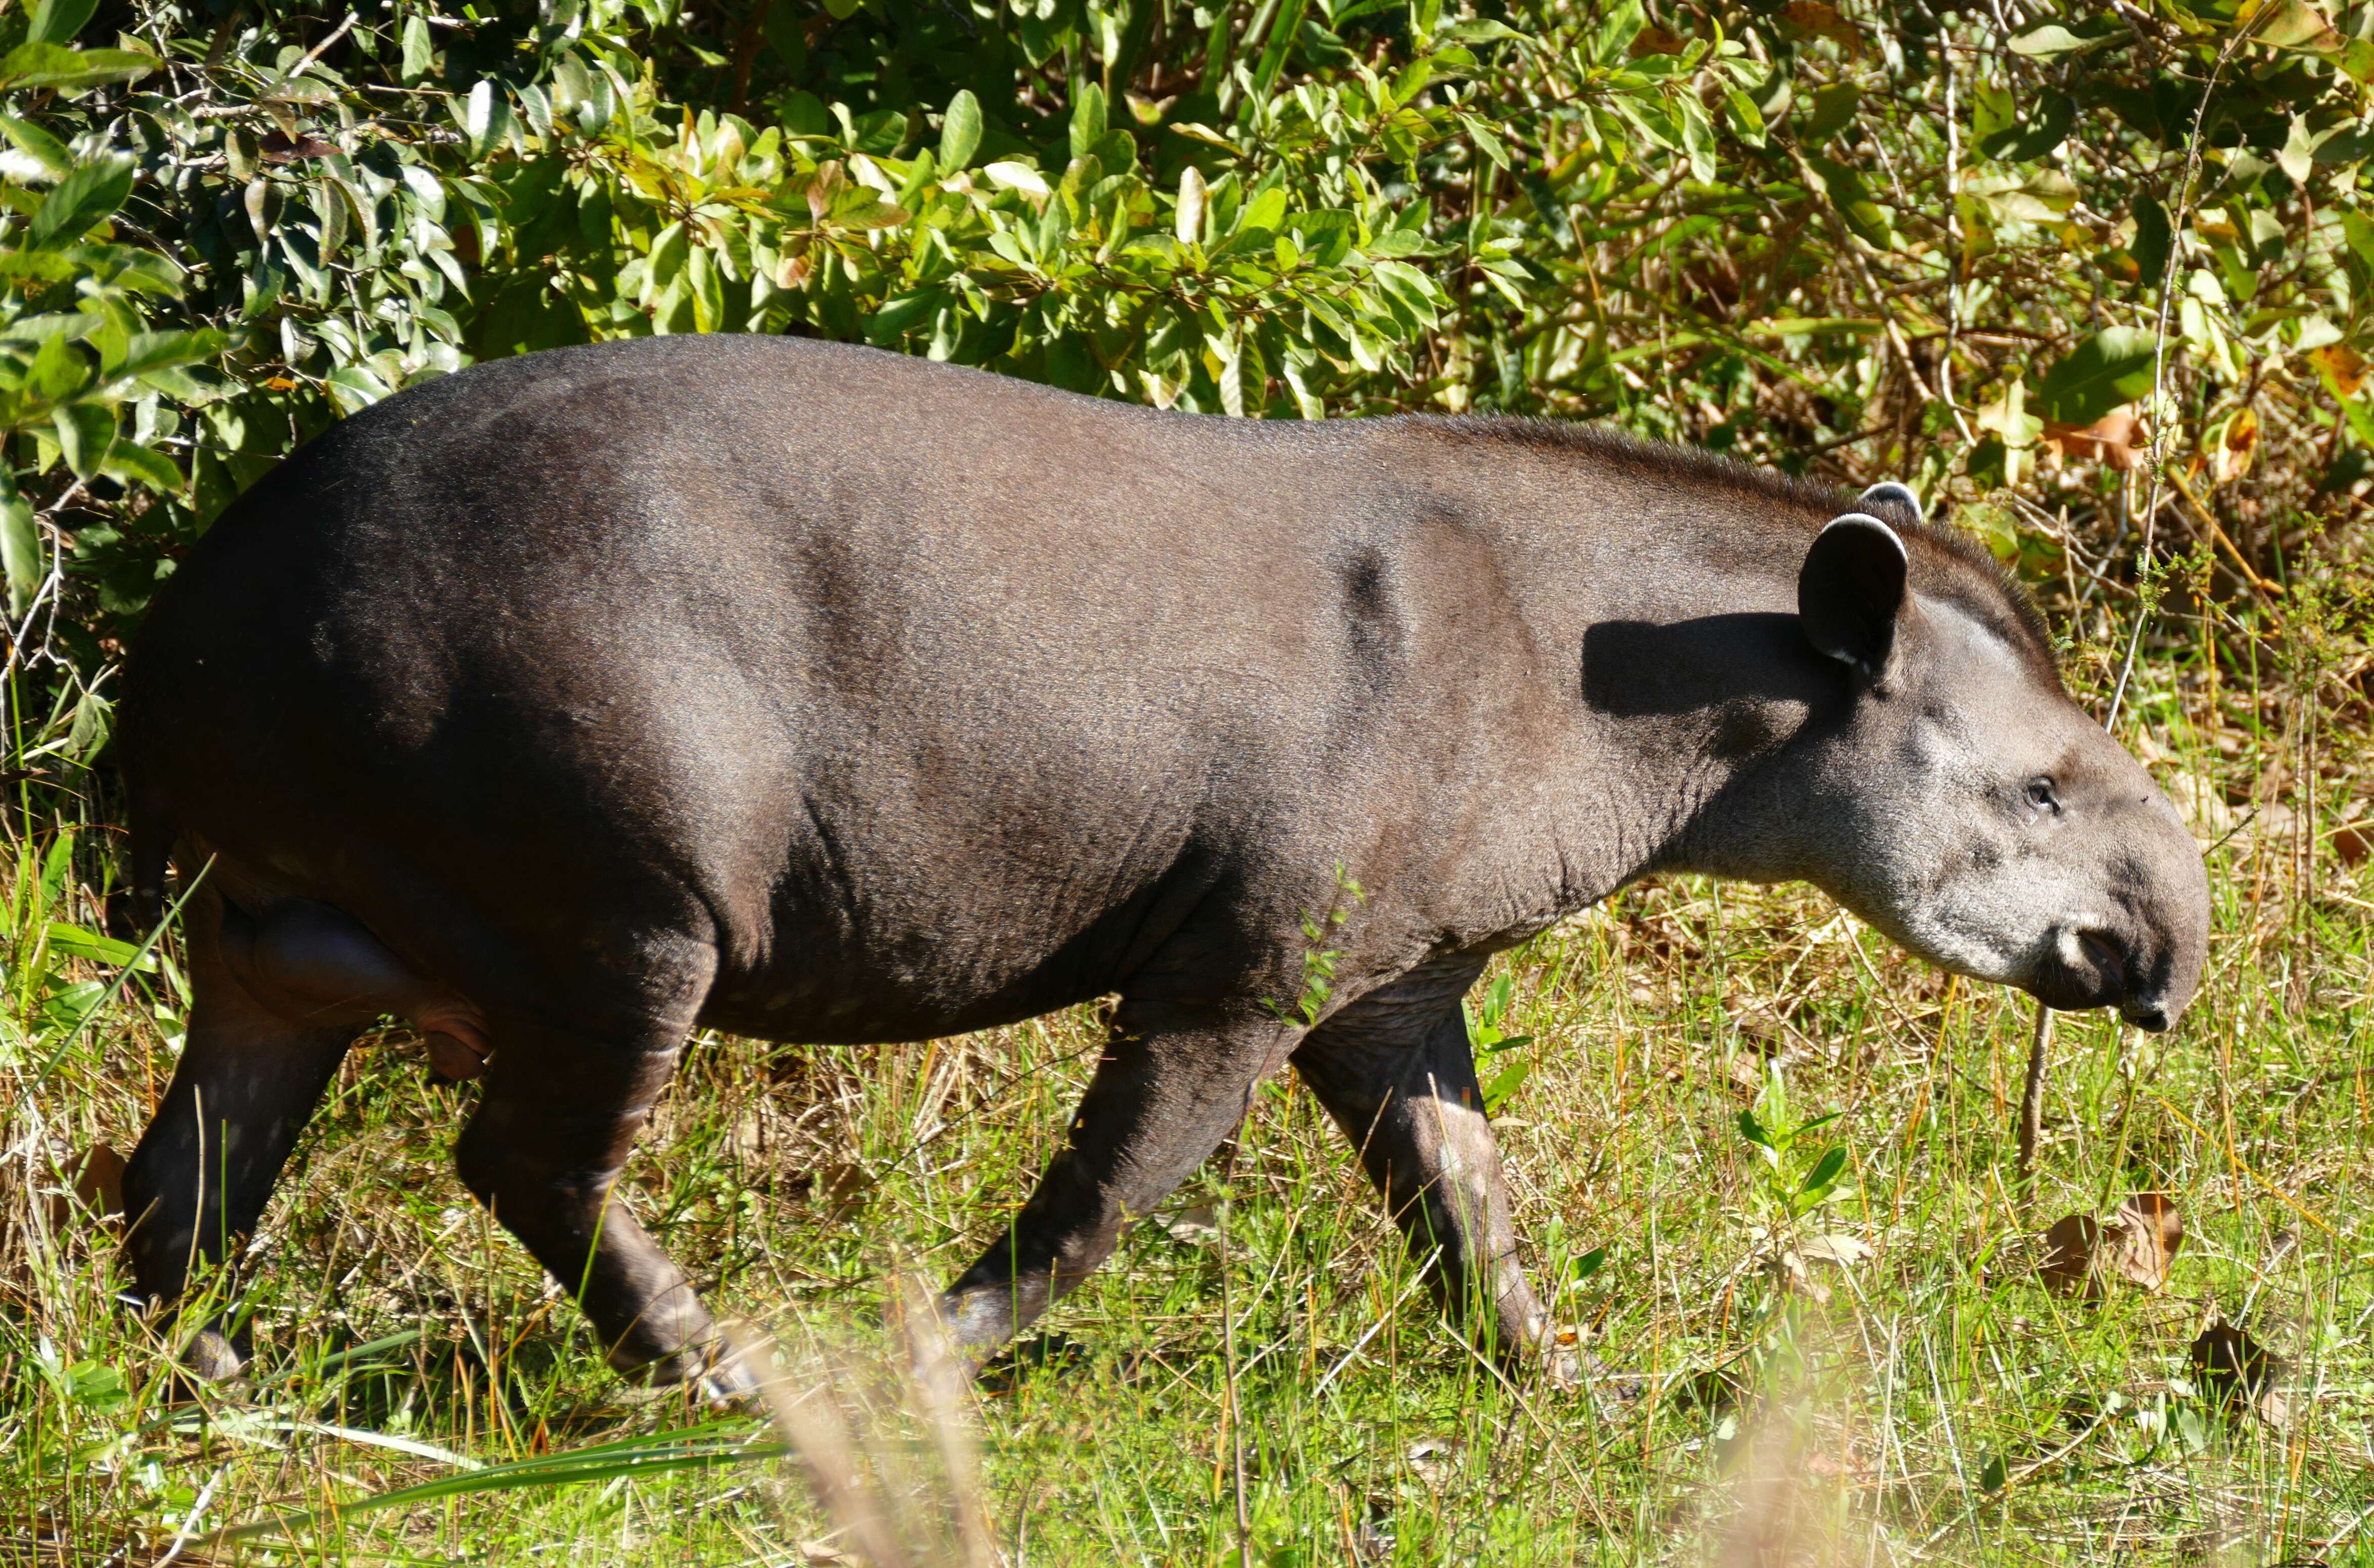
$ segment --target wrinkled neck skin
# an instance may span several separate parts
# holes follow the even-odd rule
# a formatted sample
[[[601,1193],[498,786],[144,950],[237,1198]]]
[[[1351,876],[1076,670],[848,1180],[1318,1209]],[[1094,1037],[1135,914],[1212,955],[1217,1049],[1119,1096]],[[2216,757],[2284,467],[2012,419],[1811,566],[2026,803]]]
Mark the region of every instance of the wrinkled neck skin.
[[[1546,636],[1576,658],[1574,757],[1549,765],[1565,784],[1557,824],[1568,909],[1596,902],[1637,878],[1660,871],[1690,871],[1762,883],[1809,877],[1814,866],[1795,827],[1799,808],[1785,763],[1810,735],[1845,724],[1854,705],[1846,671],[1808,646],[1796,614],[1795,574],[1806,540],[1784,526],[1769,529],[1751,555],[1736,534],[1702,544],[1703,531],[1661,523],[1639,526],[1628,554],[1647,556],[1645,565],[1585,556],[1540,574],[1567,587],[1566,611],[1585,605],[1586,621]]]
[[[1606,892],[1657,872],[1686,872],[1761,883],[1819,879],[1815,845],[1805,828],[1808,743],[1845,728],[1855,706],[1845,672],[1808,649],[1792,613],[1710,611],[1654,628],[1633,623],[1602,623],[1585,636],[1583,698],[1600,742],[1621,759],[1616,774],[1628,786],[1592,802],[1589,808],[1614,854],[1600,881]],[[1747,583],[1736,603],[1769,599],[1774,584]]]

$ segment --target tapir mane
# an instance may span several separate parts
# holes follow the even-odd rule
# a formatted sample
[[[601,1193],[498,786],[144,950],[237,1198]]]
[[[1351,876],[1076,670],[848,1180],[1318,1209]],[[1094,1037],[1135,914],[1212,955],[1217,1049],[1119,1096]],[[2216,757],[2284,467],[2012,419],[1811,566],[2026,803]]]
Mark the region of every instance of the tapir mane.
[[[1927,522],[1897,502],[1861,502],[1853,493],[1822,482],[1751,465],[1720,452],[1652,440],[1603,427],[1545,419],[1499,416],[1468,416],[1438,421],[1447,430],[1472,440],[1570,454],[1601,469],[1616,471],[1670,497],[1692,493],[1722,505],[1731,518],[1750,521],[1786,535],[1793,553],[1832,518],[1857,509],[1879,516],[1903,537],[1912,559],[1913,585],[1922,594],[1954,604],[1986,626],[2026,661],[2035,674],[2055,690],[2062,689],[2058,658],[2051,632],[2029,591],[1972,536],[1955,527]]]

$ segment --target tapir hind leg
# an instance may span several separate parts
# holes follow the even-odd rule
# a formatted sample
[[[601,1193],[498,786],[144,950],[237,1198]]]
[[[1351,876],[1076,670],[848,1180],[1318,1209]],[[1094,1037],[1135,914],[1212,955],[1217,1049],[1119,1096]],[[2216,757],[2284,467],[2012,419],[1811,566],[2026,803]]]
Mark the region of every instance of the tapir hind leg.
[[[137,1293],[152,1305],[167,1305],[179,1299],[193,1270],[234,1257],[243,1236],[252,1231],[299,1136],[358,1030],[355,1024],[298,1024],[262,1005],[230,973],[223,954],[224,902],[218,893],[202,884],[185,907],[184,933],[193,1003],[184,1047],[166,1094],[126,1169],[123,1185],[129,1227],[125,1246]],[[190,1361],[201,1375],[219,1377],[238,1369],[240,1356],[217,1330],[209,1328],[191,1345]]]
[[[1431,1259],[1430,1281],[1446,1312],[1494,1336],[1502,1354],[1543,1354],[1556,1380],[1572,1382],[1577,1369],[1550,1336],[1548,1317],[1521,1268],[1496,1139],[1484,1109],[1459,999],[1480,971],[1481,961],[1453,958],[1362,999],[1320,1026],[1294,1051],[1293,1065],[1353,1143],[1415,1257]]]

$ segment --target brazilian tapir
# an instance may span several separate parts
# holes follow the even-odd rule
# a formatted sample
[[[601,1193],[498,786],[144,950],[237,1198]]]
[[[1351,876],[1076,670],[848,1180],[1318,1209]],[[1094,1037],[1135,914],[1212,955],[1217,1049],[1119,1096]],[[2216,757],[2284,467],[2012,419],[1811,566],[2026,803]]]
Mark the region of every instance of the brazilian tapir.
[[[690,1285],[611,1192],[630,1146],[697,1025],[788,1042],[890,1042],[975,1030],[1117,993],[1112,1032],[1066,1141],[1018,1216],[942,1298],[959,1343],[983,1358],[1076,1283],[1231,1131],[1262,1077],[1291,1063],[1349,1137],[1450,1303],[1477,1302],[1502,1348],[1544,1345],[1546,1316],[1523,1275],[1458,1003],[1490,955],[1651,871],[1814,883],[1914,952],[1960,973],[2166,1028],[2202,974],[2210,904],[2197,845],[2140,766],[2063,694],[2045,626],[2012,581],[1886,485],[1856,499],[1704,456],[1554,423],[1422,417],[1269,424],[1158,412],[852,346],[714,335],[614,343],[497,361],[404,392],[314,439],[228,511],[167,584],[127,663],[120,727],[138,896],[157,910],[177,868],[194,1005],[178,1071],[124,1178],[136,1288],[161,1305],[250,1228],[351,1037],[382,1013],[410,1018],[484,1093],[455,1149],[460,1177],[580,1301],[619,1369],[656,1379],[743,1380]],[[1313,919],[1334,960],[1331,986],[1305,992]],[[217,1372],[237,1353],[210,1329],[194,1355]]]

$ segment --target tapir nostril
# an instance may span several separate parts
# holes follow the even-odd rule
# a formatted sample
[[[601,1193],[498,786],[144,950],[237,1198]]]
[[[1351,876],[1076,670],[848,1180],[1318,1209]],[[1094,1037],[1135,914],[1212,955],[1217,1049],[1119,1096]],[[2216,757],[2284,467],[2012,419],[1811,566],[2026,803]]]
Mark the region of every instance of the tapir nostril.
[[[2126,967],[2120,944],[2108,933],[2096,930],[2081,930],[2078,934],[2078,945],[2099,975],[2106,988],[2114,990],[2123,988]]]
[[[2157,1004],[2133,1003],[2121,1010],[2128,1022],[2147,1032],[2157,1033],[2168,1031],[2171,1021],[2165,1008]]]

